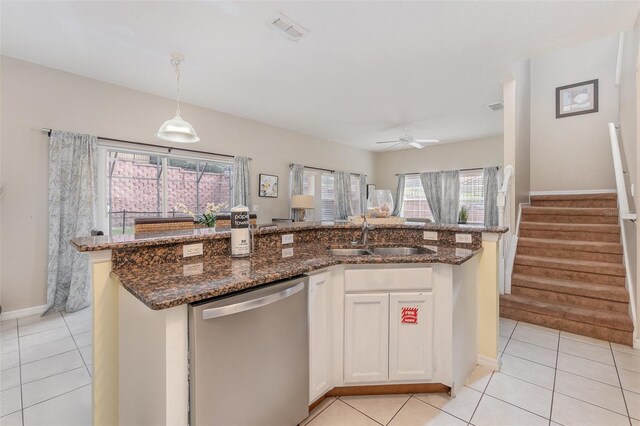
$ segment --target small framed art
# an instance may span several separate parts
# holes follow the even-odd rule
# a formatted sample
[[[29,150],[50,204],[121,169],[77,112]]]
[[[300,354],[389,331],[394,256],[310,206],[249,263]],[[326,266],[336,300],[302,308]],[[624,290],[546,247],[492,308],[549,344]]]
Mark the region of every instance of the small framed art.
[[[556,88],[556,118],[561,118],[584,114],[593,113],[598,111],[598,79],[581,82]]]
[[[278,176],[265,174],[259,174],[259,197],[278,198]]]

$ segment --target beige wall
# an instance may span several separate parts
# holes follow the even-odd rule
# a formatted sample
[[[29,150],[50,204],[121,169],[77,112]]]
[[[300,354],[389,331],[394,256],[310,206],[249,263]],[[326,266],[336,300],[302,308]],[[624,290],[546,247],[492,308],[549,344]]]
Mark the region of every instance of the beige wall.
[[[614,189],[615,185],[607,125],[608,122],[616,122],[618,117],[618,91],[615,85],[615,73],[618,44],[618,34],[531,59],[531,191]],[[599,78],[599,112],[557,119],[555,117],[555,88],[560,86]]]
[[[376,184],[378,189],[391,189],[393,194],[398,183],[395,174],[441,170],[447,170],[482,167],[494,166],[503,164],[503,148],[502,135],[488,138],[450,143],[428,146],[421,150],[411,149],[379,153],[376,156],[376,180],[371,182]]]
[[[175,101],[9,58],[3,57],[1,65],[2,92],[1,167],[1,181],[7,187],[2,206],[1,228],[3,232],[0,244],[2,269],[0,273],[0,302],[5,311],[41,305],[45,303],[47,251],[47,137],[38,129],[45,127],[156,144],[160,143],[153,136],[162,122],[172,116],[175,110]],[[189,148],[251,157],[253,203],[260,206],[259,218],[261,222],[270,221],[271,217],[288,217],[288,164],[293,162],[307,165],[365,173],[374,181],[375,154],[367,151],[270,126],[262,123],[190,105],[184,105],[182,115],[195,126],[202,141]],[[280,177],[279,199],[257,197],[258,173],[276,174]]]
[[[640,96],[638,80],[640,76],[638,74],[640,57],[639,53],[640,43],[640,19],[638,19],[634,30],[625,32],[623,55],[619,89],[619,117],[620,129],[619,133],[624,170],[629,171],[626,177],[628,190],[633,183],[636,193],[640,185],[640,180],[637,172],[639,160],[637,147],[638,135],[638,103]],[[627,258],[635,281],[636,295],[636,313],[640,308],[640,294],[637,293],[638,285],[637,267],[640,254],[637,249],[638,234],[640,230],[637,224],[626,220],[622,222],[624,235],[627,243]],[[630,209],[633,213],[639,211],[638,197],[633,197],[629,189],[628,193]],[[640,327],[637,323],[636,328]]]
[[[510,188],[510,193],[508,215],[511,228],[515,227],[519,204],[529,202],[531,166],[530,161],[530,134],[531,130],[530,115],[530,100],[531,96],[530,79],[530,60],[525,60],[514,64],[511,68],[511,77],[504,82],[503,89],[504,117],[503,123],[504,133],[504,164],[514,166],[514,174]]]

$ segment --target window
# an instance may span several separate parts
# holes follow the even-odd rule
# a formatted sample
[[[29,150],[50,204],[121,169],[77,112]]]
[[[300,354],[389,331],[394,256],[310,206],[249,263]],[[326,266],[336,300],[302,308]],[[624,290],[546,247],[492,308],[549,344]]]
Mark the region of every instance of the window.
[[[460,171],[460,198],[459,205],[460,207],[465,206],[468,210],[468,223],[484,223],[484,193],[483,170]]]
[[[405,185],[403,209],[402,210],[401,215],[406,218],[420,218],[433,220],[433,216],[425,195],[420,178],[418,174],[405,175]]]
[[[230,187],[232,163],[217,161],[196,159],[120,150],[106,150],[107,209],[110,235],[133,233],[134,218],[154,216],[157,217],[182,216],[186,214],[174,208],[179,202],[195,213],[202,213],[206,208],[207,203],[226,204],[227,208],[230,204]]]
[[[360,206],[360,176],[352,174],[350,177],[350,184],[352,207],[352,211],[354,216],[358,216],[362,214]]]
[[[321,178],[321,221],[335,221],[334,193],[334,178],[333,174],[329,173],[322,173]]]

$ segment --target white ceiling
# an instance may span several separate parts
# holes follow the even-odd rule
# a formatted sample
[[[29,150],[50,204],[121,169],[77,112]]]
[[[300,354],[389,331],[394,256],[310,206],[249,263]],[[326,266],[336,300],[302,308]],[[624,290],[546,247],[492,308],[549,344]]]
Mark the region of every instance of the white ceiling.
[[[510,63],[633,27],[638,8],[638,2],[609,2],[555,1],[467,2],[343,1],[247,2],[230,0],[222,2],[194,1],[127,2],[73,1],[2,1],[1,54],[159,95],[174,97],[174,79],[167,57],[176,50],[186,55],[182,73],[184,101],[331,140],[370,149],[379,149],[375,141],[397,138],[406,124],[416,138],[437,138],[444,142],[501,134],[502,114],[490,111],[485,105],[501,100],[501,85]],[[268,21],[281,11],[311,31],[302,41],[292,42],[268,26]]]

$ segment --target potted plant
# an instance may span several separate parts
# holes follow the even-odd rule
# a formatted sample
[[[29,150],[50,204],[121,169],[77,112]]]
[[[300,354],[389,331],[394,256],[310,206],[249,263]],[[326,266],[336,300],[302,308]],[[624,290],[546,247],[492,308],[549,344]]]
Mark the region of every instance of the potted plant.
[[[215,227],[216,219],[216,214],[220,212],[227,205],[224,203],[219,204],[211,203],[207,203],[204,213],[198,215],[189,209],[186,205],[182,203],[177,203],[174,210],[178,210],[194,218],[194,221],[206,227]]]
[[[466,224],[468,219],[468,209],[466,206],[462,206],[460,209],[459,213],[458,222],[460,224]]]

